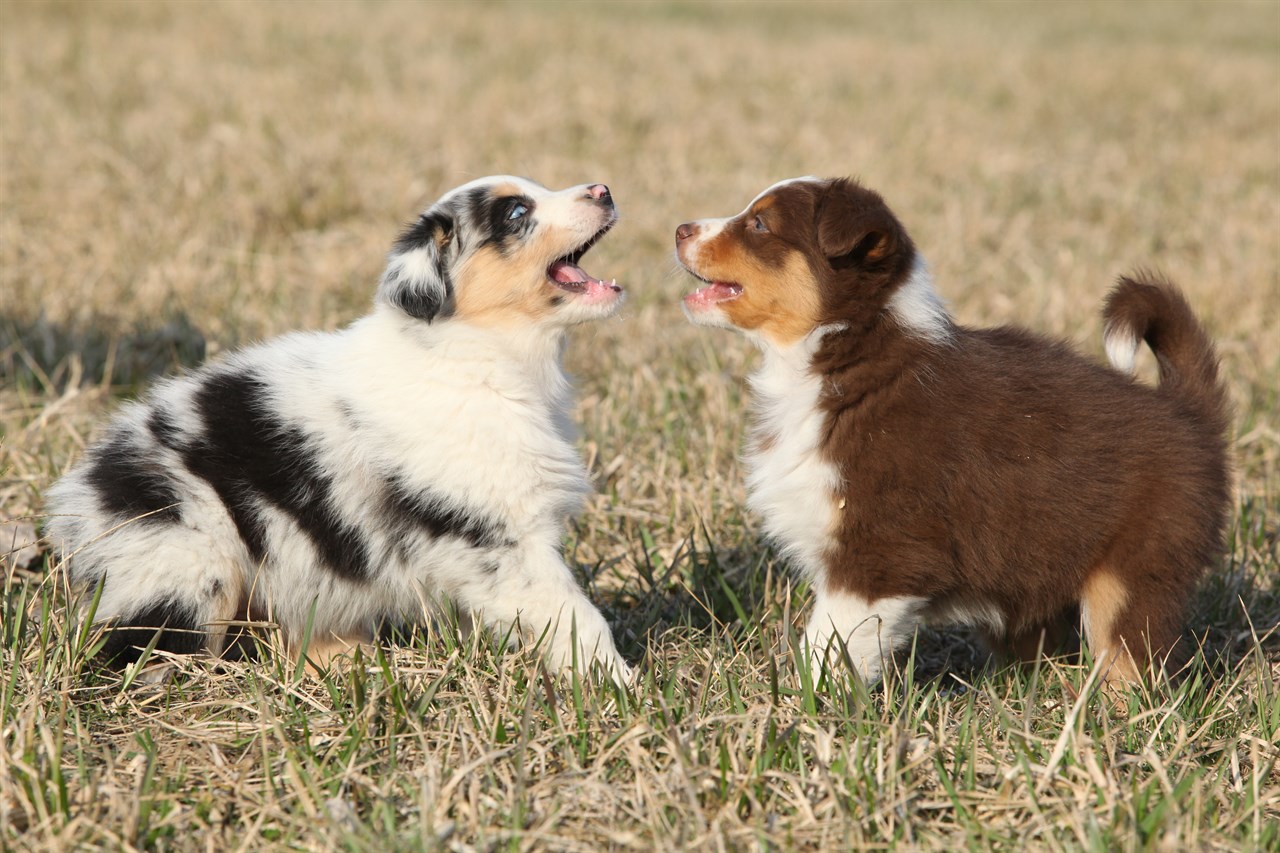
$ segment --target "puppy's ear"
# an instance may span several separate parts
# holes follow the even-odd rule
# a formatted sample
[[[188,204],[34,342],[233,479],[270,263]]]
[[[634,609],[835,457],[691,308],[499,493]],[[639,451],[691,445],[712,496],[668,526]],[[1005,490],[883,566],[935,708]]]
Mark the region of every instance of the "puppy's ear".
[[[454,295],[449,264],[455,250],[455,222],[450,210],[432,208],[403,231],[393,248],[378,287],[378,298],[414,317],[429,322],[439,316],[447,316],[452,313]]]
[[[831,181],[827,189],[819,199],[816,212],[818,245],[833,267],[841,268],[879,261],[893,254],[898,247],[898,239],[901,229],[879,195],[846,178],[839,178]]]

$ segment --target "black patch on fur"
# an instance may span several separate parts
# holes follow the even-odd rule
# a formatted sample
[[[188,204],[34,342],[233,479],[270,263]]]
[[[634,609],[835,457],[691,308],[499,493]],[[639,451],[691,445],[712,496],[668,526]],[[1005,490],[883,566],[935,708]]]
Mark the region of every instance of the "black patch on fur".
[[[97,659],[110,667],[121,668],[140,659],[142,649],[149,645],[157,630],[163,629],[155,649],[178,654],[192,654],[200,650],[204,643],[205,634],[197,627],[195,609],[174,598],[166,598],[151,603],[142,610],[116,623],[110,628],[104,645]]]
[[[527,235],[534,225],[533,215],[536,205],[534,200],[525,195],[503,196],[490,196],[488,188],[478,188],[470,193],[470,200],[475,211],[479,236],[478,247],[494,245],[501,254],[508,251],[511,244]],[[518,206],[524,206],[527,211],[517,219],[509,218]]]
[[[439,208],[423,213],[419,218],[405,227],[399,236],[394,246],[394,253],[403,253],[422,248],[438,248],[452,240],[455,227],[454,217],[447,209]]]
[[[134,444],[128,434],[119,434],[93,451],[86,476],[89,483],[94,489],[105,512],[121,519],[136,519],[141,523],[174,523],[180,521],[179,499],[170,477],[163,467],[148,455],[147,451]]]
[[[173,447],[177,444],[180,434],[176,425],[168,413],[159,409],[154,409],[147,421],[147,426],[153,437],[161,444],[167,447]]]
[[[447,295],[447,290],[423,289],[410,286],[399,280],[389,292],[389,300],[396,307],[413,317],[430,322],[443,310]],[[452,288],[446,281],[446,289]]]
[[[476,548],[489,549],[515,546],[515,542],[501,521],[486,517],[478,511],[462,508],[443,496],[427,491],[412,491],[397,478],[388,478],[384,502],[384,512],[407,531],[416,528],[423,529],[436,538],[451,537],[459,538]]]
[[[435,281],[417,281],[401,270],[386,282],[386,294],[391,304],[413,317],[430,322],[452,301],[453,285],[449,271],[448,257],[454,248],[456,226],[452,213],[446,209],[434,209],[421,216],[402,231],[393,248],[393,256],[418,251],[426,252],[430,260]]]
[[[312,442],[302,430],[281,420],[268,404],[265,383],[248,373],[216,373],[206,379],[195,397],[205,425],[204,436],[184,449],[184,460],[190,470],[210,483],[227,507],[252,557],[260,563],[266,554],[265,525],[257,510],[256,501],[263,500],[288,514],[313,543],[322,561],[334,572],[347,580],[365,580],[369,573],[368,545],[358,529],[343,520],[331,503],[332,479],[320,471],[318,455]]]

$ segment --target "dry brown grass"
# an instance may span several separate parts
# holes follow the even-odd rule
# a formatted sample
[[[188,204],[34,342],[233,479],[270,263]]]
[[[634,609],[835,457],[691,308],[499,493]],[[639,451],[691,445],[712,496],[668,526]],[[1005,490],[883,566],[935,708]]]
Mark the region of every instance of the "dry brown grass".
[[[158,692],[82,676],[76,634],[57,618],[53,578],[10,571],[5,583],[0,770],[0,845],[47,849],[84,846],[185,848],[789,848],[986,846],[1232,848],[1279,844],[1280,658],[1273,632],[1280,615],[1276,522],[1280,515],[1280,7],[1274,3],[846,4],[363,4],[3,3],[0,18],[0,510],[9,516],[39,515],[43,490],[68,465],[116,396],[183,362],[289,328],[337,327],[363,312],[397,226],[447,187],[493,171],[526,174],[550,185],[604,180],[617,195],[625,221],[593,254],[592,268],[629,286],[623,317],[580,333],[571,348],[587,452],[602,492],[568,543],[646,679],[630,696],[545,680],[531,661],[459,644],[447,627],[408,640],[369,667],[314,680],[271,666],[184,664],[185,677]],[[856,174],[883,192],[917,239],[960,320],[977,325],[1013,321],[1071,338],[1099,354],[1099,301],[1116,274],[1156,264],[1182,285],[1218,340],[1237,409],[1239,508],[1232,546],[1194,608],[1211,646],[1201,677],[1175,694],[1134,697],[1127,721],[1090,696],[1086,669],[1064,664],[1034,673],[984,671],[965,635],[922,635],[915,670],[868,697],[856,684],[804,685],[772,653],[803,600],[741,509],[742,378],[754,359],[743,340],[686,326],[674,298],[690,285],[670,261],[673,226],[691,217],[731,213],[773,179],[799,174]]]

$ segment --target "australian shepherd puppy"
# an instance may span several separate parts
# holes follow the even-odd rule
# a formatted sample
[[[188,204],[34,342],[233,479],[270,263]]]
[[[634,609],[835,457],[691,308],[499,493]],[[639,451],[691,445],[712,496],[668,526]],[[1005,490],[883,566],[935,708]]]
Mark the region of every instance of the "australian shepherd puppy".
[[[564,522],[579,510],[591,487],[575,448],[569,417],[571,389],[560,362],[568,326],[611,315],[622,301],[621,287],[586,274],[579,260],[618,218],[609,189],[597,183],[554,192],[521,177],[488,177],[448,192],[401,233],[381,277],[372,313],[337,333],[294,333],[232,354],[181,378],[168,379],[118,413],[76,466],[50,490],[48,532],[77,586],[103,586],[95,617],[112,629],[103,653],[117,662],[132,660],[160,632],[157,648],[175,652],[221,652],[229,623],[248,616],[274,621],[288,646],[320,662],[355,643],[370,640],[381,625],[419,620],[429,606],[446,599],[500,633],[541,643],[552,666],[597,662],[616,680],[628,675],[605,620],[580,589],[560,554]]]
[[[1106,351],[1116,370],[1096,364],[1058,343],[1015,328],[971,329],[956,325],[935,293],[928,270],[903,227],[879,195],[848,179],[799,178],[769,187],[736,216],[681,224],[675,233],[678,260],[706,285],[684,297],[684,309],[694,323],[739,329],[763,350],[763,364],[750,378],[755,418],[747,450],[749,504],[817,593],[806,636],[815,665],[829,654],[846,658],[868,680],[878,677],[886,656],[909,639],[918,623],[970,623],[1011,653],[1035,653],[1044,631],[1078,618],[1092,653],[1110,677],[1133,681],[1153,662],[1164,664],[1180,638],[1186,605],[1204,568],[1219,556],[1228,509],[1227,404],[1212,344],[1176,288],[1147,274],[1122,279],[1105,303]],[[1146,387],[1129,376],[1140,340],[1149,344],[1160,366],[1159,388]]]

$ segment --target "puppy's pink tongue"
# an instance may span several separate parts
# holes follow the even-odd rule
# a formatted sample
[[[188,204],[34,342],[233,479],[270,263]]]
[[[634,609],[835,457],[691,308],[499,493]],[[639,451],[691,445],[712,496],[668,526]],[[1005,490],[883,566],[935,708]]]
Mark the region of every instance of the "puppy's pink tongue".
[[[590,300],[608,298],[621,293],[622,289],[615,281],[606,282],[592,276],[579,267],[566,261],[557,261],[548,268],[549,277],[563,289],[573,293],[583,294]]]
[[[596,280],[579,267],[566,261],[557,261],[549,267],[549,273],[553,280],[562,283],[578,283]]]
[[[691,306],[710,305],[735,298],[741,294],[742,290],[741,286],[736,284],[716,281],[698,289],[684,297],[684,301]]]

